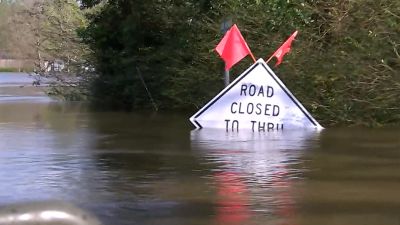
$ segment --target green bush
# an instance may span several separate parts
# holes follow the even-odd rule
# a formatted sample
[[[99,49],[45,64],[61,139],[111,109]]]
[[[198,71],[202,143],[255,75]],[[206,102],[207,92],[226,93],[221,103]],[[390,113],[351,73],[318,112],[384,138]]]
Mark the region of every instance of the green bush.
[[[162,108],[186,108],[195,110],[202,106],[223,88],[223,63],[213,49],[222,37],[220,30],[220,22],[225,18],[230,18],[238,25],[254,54],[266,60],[294,30],[299,30],[299,35],[284,63],[275,70],[279,76],[305,106],[324,126],[351,125],[371,126],[396,125],[400,123],[399,95],[400,79],[398,72],[400,59],[398,48],[400,41],[400,2],[385,0],[378,1],[368,0],[349,1],[341,0],[333,1],[311,0],[273,0],[269,1],[251,0],[162,1],[157,0],[143,1],[116,0],[105,3],[90,18],[90,25],[81,34],[92,50],[96,69],[99,75],[92,84],[92,101],[104,106],[129,109],[151,107],[151,103],[138,75],[142,75],[157,104]],[[248,57],[233,68],[232,73],[234,78],[253,63]],[[143,72],[138,73],[137,67]]]

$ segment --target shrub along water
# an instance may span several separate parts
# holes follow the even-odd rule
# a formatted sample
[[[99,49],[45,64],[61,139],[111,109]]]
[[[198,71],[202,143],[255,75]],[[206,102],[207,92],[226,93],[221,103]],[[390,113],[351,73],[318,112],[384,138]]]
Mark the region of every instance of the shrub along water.
[[[254,54],[267,59],[294,30],[300,31],[290,53],[275,71],[303,104],[324,126],[347,125],[379,126],[386,125],[398,125],[400,121],[400,76],[397,72],[400,68],[400,56],[398,51],[400,22],[400,2],[385,0],[378,1],[368,0],[351,1],[287,0],[260,1],[256,0],[206,0],[202,1],[184,0],[179,1],[155,0],[138,1],[122,0],[101,2],[89,16],[90,24],[81,34],[93,52],[94,64],[99,76],[91,85],[92,101],[107,107],[131,109],[153,106],[138,75],[142,75],[159,108],[198,109],[223,88],[223,62],[212,50],[221,38],[220,23],[228,18],[238,25]],[[232,69],[233,78],[253,63],[250,58],[246,58]],[[93,6],[93,1],[83,1],[84,6]],[[138,67],[142,73],[138,74]]]
[[[0,72],[18,72],[20,71],[16,68],[6,67],[0,67]]]

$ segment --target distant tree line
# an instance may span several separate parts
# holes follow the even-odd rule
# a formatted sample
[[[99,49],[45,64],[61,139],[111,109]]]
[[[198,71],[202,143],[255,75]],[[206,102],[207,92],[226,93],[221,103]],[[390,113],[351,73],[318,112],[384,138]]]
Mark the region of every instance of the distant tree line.
[[[60,57],[76,64],[72,73],[80,77],[71,90],[60,89],[55,93],[75,99],[82,95],[96,105],[108,108],[134,110],[153,107],[143,83],[143,79],[159,109],[174,109],[194,111],[203,105],[223,88],[223,62],[213,50],[223,35],[220,29],[221,22],[228,19],[237,24],[256,57],[268,58],[295,29],[300,31],[289,55],[275,71],[293,93],[324,126],[342,125],[385,126],[400,125],[400,50],[400,2],[391,0],[328,1],[316,0],[181,0],[81,0],[78,5],[71,0],[59,0],[46,5],[49,0],[42,0],[43,10],[35,14],[35,7],[25,12],[29,15],[46,15],[42,21],[52,26],[45,26],[35,34],[44,37],[49,34],[51,42],[41,44],[42,54]],[[230,71],[234,78],[252,64],[252,59],[246,58]],[[63,34],[48,28],[55,25],[63,26],[69,27]],[[68,13],[55,20],[61,10]],[[0,40],[4,36],[0,30]],[[53,43],[66,43],[61,46]],[[3,21],[0,17],[0,28]]]

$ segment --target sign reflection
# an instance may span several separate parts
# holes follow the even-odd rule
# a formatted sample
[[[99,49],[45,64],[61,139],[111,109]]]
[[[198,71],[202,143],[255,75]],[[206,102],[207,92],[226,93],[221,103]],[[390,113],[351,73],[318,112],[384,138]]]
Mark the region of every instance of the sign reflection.
[[[255,133],[247,132],[229,133],[219,130],[203,129],[191,131],[191,145],[194,152],[209,169],[211,182],[215,189],[215,224],[258,224],[262,221],[266,224],[296,224],[296,199],[298,190],[297,185],[301,183],[303,171],[306,169],[302,167],[302,156],[306,150],[315,145],[319,135],[318,131],[303,130],[279,132]]]

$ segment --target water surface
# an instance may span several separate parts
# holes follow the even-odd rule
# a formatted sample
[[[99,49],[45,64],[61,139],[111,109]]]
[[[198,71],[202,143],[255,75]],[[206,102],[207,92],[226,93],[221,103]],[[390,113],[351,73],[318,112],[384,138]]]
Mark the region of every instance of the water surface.
[[[32,74],[19,72],[0,72],[0,87],[7,86],[12,86],[27,85],[31,84],[35,81],[36,81],[38,77]]]
[[[212,130],[193,131],[188,119],[189,115],[145,112],[141,113],[106,112],[92,112],[84,104],[26,100],[0,101],[0,206],[18,202],[49,200],[62,200],[70,202],[89,210],[99,217],[105,224],[161,224],[165,225],[196,224],[274,224],[279,225],[290,224],[319,225],[350,224],[355,225],[400,224],[400,146],[399,129],[327,129],[320,133],[312,132],[234,133]]]
[[[45,95],[46,87],[48,86],[44,81],[39,85],[32,85],[39,80],[34,76],[27,73],[8,73],[0,72],[0,102],[11,101],[27,101],[31,102],[36,101],[48,101],[52,99]],[[39,79],[43,81],[46,79]]]

